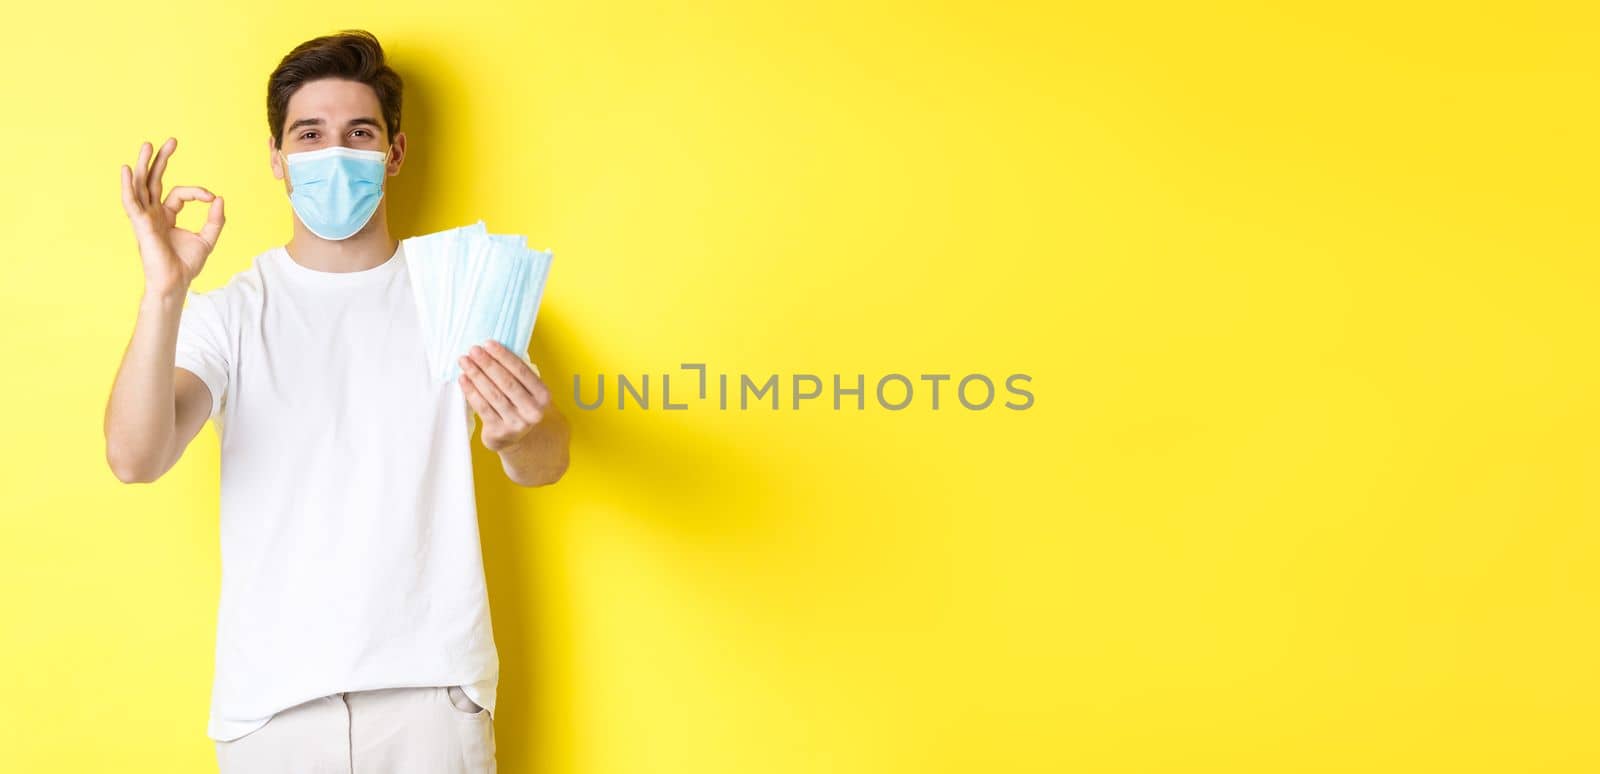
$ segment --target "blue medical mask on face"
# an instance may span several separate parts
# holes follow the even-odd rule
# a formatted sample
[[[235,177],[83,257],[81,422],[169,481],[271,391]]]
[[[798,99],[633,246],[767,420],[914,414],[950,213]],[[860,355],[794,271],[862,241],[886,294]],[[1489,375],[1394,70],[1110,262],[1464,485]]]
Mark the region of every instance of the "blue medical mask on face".
[[[336,241],[345,239],[360,231],[375,213],[382,196],[388,153],[383,151],[359,150],[339,145],[318,150],[282,155],[292,189],[289,195],[292,207],[306,228],[319,238]]]

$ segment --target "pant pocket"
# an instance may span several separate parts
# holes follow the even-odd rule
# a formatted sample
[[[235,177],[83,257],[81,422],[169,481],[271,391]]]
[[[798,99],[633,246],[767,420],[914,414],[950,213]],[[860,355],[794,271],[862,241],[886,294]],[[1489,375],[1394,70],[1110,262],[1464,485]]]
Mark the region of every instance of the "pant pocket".
[[[487,709],[473,702],[460,685],[443,687],[437,693],[454,723],[455,738],[459,741],[461,758],[469,774],[496,774],[497,769],[493,719]]]
[[[477,715],[488,711],[470,699],[460,685],[446,686],[445,693],[446,697],[452,708],[463,715]]]

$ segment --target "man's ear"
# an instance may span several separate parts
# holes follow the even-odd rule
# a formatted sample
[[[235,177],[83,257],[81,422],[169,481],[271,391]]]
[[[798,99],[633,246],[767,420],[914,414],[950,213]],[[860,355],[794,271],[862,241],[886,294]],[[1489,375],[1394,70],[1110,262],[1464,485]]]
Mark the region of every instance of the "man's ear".
[[[387,165],[387,175],[394,176],[398,174],[404,161],[406,150],[406,136],[404,132],[397,132],[394,136],[391,146],[391,153]]]
[[[267,139],[267,145],[269,153],[269,164],[275,179],[283,180],[285,176],[285,171],[282,167],[278,150],[279,150],[273,138],[269,135]]]

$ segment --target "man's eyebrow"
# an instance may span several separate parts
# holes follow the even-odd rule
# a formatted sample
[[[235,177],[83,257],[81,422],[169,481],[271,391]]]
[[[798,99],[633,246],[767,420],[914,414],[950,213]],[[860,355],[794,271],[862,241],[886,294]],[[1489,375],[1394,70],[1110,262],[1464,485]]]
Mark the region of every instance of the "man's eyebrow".
[[[287,127],[286,131],[291,132],[303,126],[321,126],[325,123],[323,119],[319,118],[303,118],[295,121]],[[376,128],[382,128],[382,126],[376,118],[363,116],[351,119],[345,125],[351,127],[359,125],[367,125]]]

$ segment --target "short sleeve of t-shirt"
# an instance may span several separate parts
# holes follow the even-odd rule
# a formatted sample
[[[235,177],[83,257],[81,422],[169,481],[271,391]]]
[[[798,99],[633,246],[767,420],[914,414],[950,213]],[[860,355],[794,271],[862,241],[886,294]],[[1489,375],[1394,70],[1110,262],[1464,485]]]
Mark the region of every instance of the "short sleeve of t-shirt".
[[[175,351],[175,366],[192,372],[206,385],[211,394],[212,403],[209,418],[214,420],[220,414],[227,388],[229,369],[229,352],[225,310],[222,306],[221,288],[204,293],[187,292],[185,305],[181,315]]]

